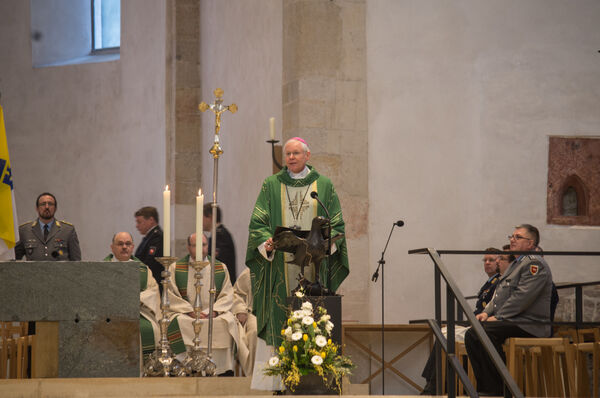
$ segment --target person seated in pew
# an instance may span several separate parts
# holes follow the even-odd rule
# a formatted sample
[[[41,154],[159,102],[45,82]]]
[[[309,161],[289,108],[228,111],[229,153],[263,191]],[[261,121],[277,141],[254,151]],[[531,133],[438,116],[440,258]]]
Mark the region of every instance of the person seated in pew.
[[[238,277],[234,286],[234,300],[232,312],[236,317],[239,323],[238,326],[240,338],[240,342],[237,355],[245,376],[252,376],[255,359],[257,340],[257,328],[256,317],[252,312],[252,308],[253,296],[252,292],[251,275],[248,267]]]
[[[501,276],[491,301],[477,317],[498,353],[505,361],[505,357],[502,346],[508,337],[549,337],[551,333],[550,321],[552,288],[552,274],[549,266],[540,255],[520,255],[508,267],[505,273]],[[465,345],[477,380],[477,391],[482,395],[503,396],[503,381],[495,366],[472,328],[465,335]],[[534,251],[539,244],[540,236],[538,229],[530,224],[522,224],[515,227],[513,234],[509,236],[511,251]]]
[[[200,318],[203,322],[200,336],[202,349],[206,349],[208,345],[208,317],[213,316],[212,351],[212,358],[216,365],[216,374],[222,376],[234,376],[234,343],[239,345],[239,337],[238,326],[231,310],[233,303],[233,289],[226,266],[219,261],[215,261],[215,286],[216,290],[212,314],[209,313],[211,266],[207,264],[201,271],[203,285],[200,292],[202,311]],[[195,271],[191,263],[196,259],[196,233],[188,237],[187,242],[188,254],[170,266],[170,272],[169,289],[188,303],[193,307],[196,298],[195,281]],[[210,262],[210,256],[207,256],[208,250],[207,236],[202,235],[202,255],[203,261]],[[179,321],[184,328],[191,327],[193,332],[193,326],[191,322],[195,316],[192,307],[185,321]]]
[[[139,365],[143,367],[144,362],[156,348],[160,340],[160,328],[159,321],[162,317],[162,312],[160,308],[161,299],[158,285],[149,268],[133,255],[134,243],[131,234],[127,232],[119,232],[114,235],[110,246],[111,252],[103,261],[138,262],[140,271],[140,328],[141,360]],[[184,360],[186,353],[186,346],[192,345],[193,335],[193,330],[188,327],[184,330],[179,326],[182,319],[189,318],[182,324],[189,325],[192,319],[186,314],[193,310],[190,304],[169,290],[170,311],[169,315],[170,321],[167,334],[171,349],[178,360]]]
[[[485,254],[482,259],[484,271],[488,278],[479,291],[477,295],[477,300],[474,312],[475,315],[480,314],[492,298],[499,278],[498,267],[498,259],[501,255],[493,254]],[[436,380],[435,373],[436,369],[435,358],[435,352],[432,350],[421,376],[426,379],[427,382],[421,395],[436,395]],[[463,342],[467,328],[459,326],[455,326],[455,340]],[[489,247],[484,251],[495,252],[501,252],[497,248]],[[444,327],[441,332],[446,336],[446,328]]]

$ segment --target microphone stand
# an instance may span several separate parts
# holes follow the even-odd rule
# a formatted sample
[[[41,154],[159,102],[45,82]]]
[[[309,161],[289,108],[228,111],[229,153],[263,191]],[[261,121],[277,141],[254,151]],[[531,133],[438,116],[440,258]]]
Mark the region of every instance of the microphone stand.
[[[376,282],[379,276],[379,270],[381,266],[382,281],[381,298],[381,347],[382,369],[382,395],[385,395],[385,369],[384,332],[384,324],[385,326],[384,317],[384,266],[385,264],[384,255],[387,249],[393,230],[398,223],[394,222],[389,234],[385,247],[381,255],[381,258],[378,262],[378,266],[375,272],[372,277],[372,281]]]

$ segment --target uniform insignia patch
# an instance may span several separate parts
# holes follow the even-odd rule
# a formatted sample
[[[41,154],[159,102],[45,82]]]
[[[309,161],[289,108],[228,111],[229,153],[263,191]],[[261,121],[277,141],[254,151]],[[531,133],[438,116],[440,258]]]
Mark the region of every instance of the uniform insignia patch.
[[[532,265],[534,264],[530,265],[530,273],[533,275],[537,274],[538,270],[539,270],[539,266],[537,265]]]
[[[149,255],[155,255],[156,251],[156,247],[151,246],[149,249]]]

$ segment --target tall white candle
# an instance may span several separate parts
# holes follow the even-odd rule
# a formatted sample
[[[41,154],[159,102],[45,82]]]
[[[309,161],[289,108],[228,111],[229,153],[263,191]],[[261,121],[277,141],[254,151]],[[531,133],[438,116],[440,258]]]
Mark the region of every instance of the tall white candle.
[[[272,117],[269,119],[270,127],[270,139],[273,140],[275,139],[275,119],[276,118]]]
[[[163,256],[170,256],[170,211],[170,193],[168,185],[167,185],[163,194],[163,216],[164,220],[163,224],[164,228],[163,235]]]
[[[203,214],[204,196],[200,189],[196,198],[196,252],[195,261],[202,261],[202,247],[203,239],[202,241],[203,229]]]

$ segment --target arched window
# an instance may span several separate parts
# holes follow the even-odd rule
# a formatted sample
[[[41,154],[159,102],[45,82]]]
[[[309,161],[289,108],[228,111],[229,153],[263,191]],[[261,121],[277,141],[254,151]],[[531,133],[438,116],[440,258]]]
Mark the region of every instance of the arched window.
[[[561,205],[560,207],[562,216],[584,216],[588,214],[587,203],[588,205],[587,190],[582,180],[576,175],[571,175],[565,179],[560,197],[561,201]]]

